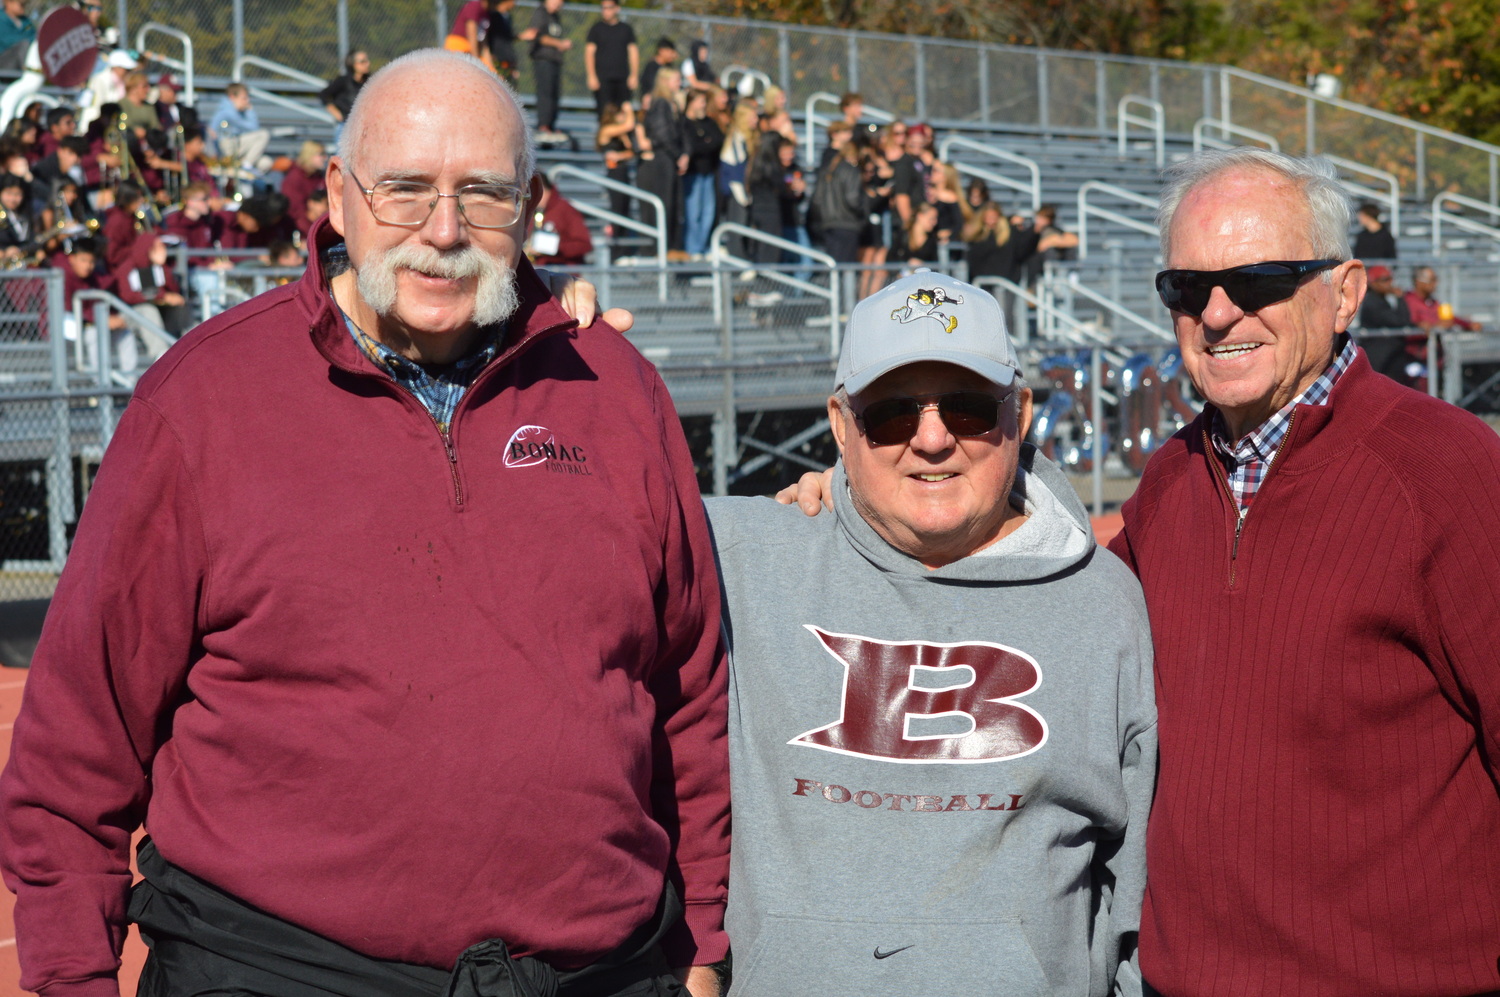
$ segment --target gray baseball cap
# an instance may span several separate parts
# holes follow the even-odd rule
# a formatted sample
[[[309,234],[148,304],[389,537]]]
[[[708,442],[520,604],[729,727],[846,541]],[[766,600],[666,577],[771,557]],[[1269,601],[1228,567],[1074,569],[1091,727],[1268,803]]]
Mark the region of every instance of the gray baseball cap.
[[[835,384],[856,395],[881,376],[901,366],[920,361],[941,361],[967,368],[999,386],[1009,386],[1019,374],[1019,359],[1008,335],[1002,308],[989,292],[939,273],[920,269],[862,300],[853,310],[845,330]]]

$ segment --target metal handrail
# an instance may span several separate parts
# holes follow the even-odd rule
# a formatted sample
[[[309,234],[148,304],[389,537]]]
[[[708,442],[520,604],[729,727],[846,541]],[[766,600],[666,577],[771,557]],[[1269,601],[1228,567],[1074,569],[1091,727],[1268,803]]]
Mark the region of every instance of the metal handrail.
[[[82,325],[82,301],[96,301],[106,303],[128,323],[138,329],[161,337],[170,342],[176,342],[177,338],[160,326],[141,315],[130,305],[110,292],[96,289],[84,289],[74,293],[73,317]]]
[[[247,91],[258,100],[266,101],[321,122],[333,124],[335,120],[331,114],[321,107],[316,108],[310,107],[295,100],[266,90],[260,87],[247,84]]]
[[[965,163],[950,163],[960,175],[981,179],[987,184],[1006,187],[1031,196],[1033,201],[1032,206],[1033,211],[1039,208],[1038,193],[1034,187],[1025,183],[988,170]]]
[[[1449,141],[1494,155],[1500,155],[1500,147],[1369,107],[1342,99],[1322,96],[1307,88],[1298,86],[1231,66],[1220,66],[1221,74],[1238,78],[1333,107],[1406,128],[1412,131]]]
[[[805,105],[805,153],[807,162],[812,163],[815,158],[815,149],[816,127],[830,123],[834,119],[817,113],[814,106],[819,103],[828,103],[836,107],[842,97],[825,91],[818,91],[809,96]],[[896,114],[865,104],[863,108],[864,116],[883,122],[892,122],[898,119]]]
[[[1087,346],[1101,341],[1100,335],[1070,313],[1059,307],[1051,297],[1040,295],[1024,286],[1004,277],[989,275],[982,275],[971,280],[975,285],[984,288],[996,287],[1017,297],[1038,310],[1039,324],[1068,337],[1066,341],[1074,345]],[[1010,333],[1011,337],[1021,342],[1026,342],[1023,331],[1012,329]]]
[[[655,222],[653,226],[583,202],[569,202],[582,213],[651,237],[656,242],[656,255],[661,271],[658,283],[659,300],[665,302],[667,298],[667,284],[666,271],[668,246],[667,219],[664,204],[659,197],[632,185],[566,164],[558,164],[546,173],[555,186],[559,176],[568,176],[607,190],[612,190],[654,207]]]
[[[1148,331],[1156,338],[1172,343],[1176,343],[1176,337],[1170,332],[1165,331],[1149,320],[1100,293],[1093,290],[1080,282],[1076,273],[1069,273],[1067,280],[1072,290],[1123,319]]]
[[[1440,209],[1442,202],[1447,201],[1487,213],[1492,217],[1500,217],[1500,207],[1489,204],[1451,192],[1444,192],[1436,196],[1432,202],[1431,215],[1433,220],[1432,231],[1432,247],[1434,255],[1441,255],[1441,228],[1445,220],[1456,227],[1500,241],[1500,228],[1486,225]]]
[[[1233,148],[1231,144],[1222,139],[1212,139],[1204,135],[1205,129],[1214,128],[1226,135],[1238,135],[1264,144],[1274,152],[1280,152],[1280,144],[1274,137],[1256,130],[1211,117],[1204,117],[1196,120],[1192,131],[1194,153],[1201,152],[1205,144],[1211,144],[1217,148]]]
[[[158,55],[157,61],[184,74],[184,87],[183,92],[186,105],[196,105],[195,75],[192,37],[187,33],[158,22],[152,21],[141,26],[135,37],[136,50],[145,51],[147,34],[154,32],[168,36],[183,44],[184,56],[181,61]]]
[[[1088,254],[1088,216],[1093,215],[1154,237],[1160,237],[1160,229],[1156,226],[1104,208],[1089,204],[1087,196],[1091,191],[1099,191],[1154,210],[1159,208],[1159,201],[1118,186],[1100,181],[1086,181],[1079,189],[1077,197],[1079,236],[1078,257],[1083,260]]]
[[[243,82],[243,70],[245,66],[252,65],[322,89],[326,84],[326,80],[300,71],[275,61],[252,55],[241,55],[235,59],[232,70],[232,81]]]
[[[1136,124],[1150,128],[1153,132],[1156,156],[1156,164],[1159,170],[1165,163],[1165,108],[1161,102],[1142,96],[1131,94],[1121,98],[1117,105],[1118,156],[1124,158],[1127,151],[1127,124]],[[1133,105],[1143,106],[1153,111],[1153,117],[1149,119],[1131,114],[1127,111],[1127,107]]]
[[[714,228],[710,238],[710,257],[715,272],[714,287],[714,314],[716,321],[721,320],[723,313],[723,281],[720,275],[728,263],[739,269],[754,268],[755,264],[729,253],[724,246],[724,236],[730,235],[761,242],[804,257],[807,262],[796,266],[820,264],[831,272],[828,288],[771,270],[757,269],[771,280],[815,296],[827,298],[830,306],[831,353],[836,356],[839,351],[841,334],[837,261],[829,254],[771,234],[736,223],[722,222]]]
[[[1387,202],[1393,236],[1399,237],[1401,233],[1400,222],[1400,187],[1399,178],[1393,173],[1330,154],[1324,153],[1323,158],[1346,171],[1358,173],[1384,181],[1390,187],[1388,192],[1380,192],[1345,179],[1344,184],[1348,189],[1363,196],[1371,197]]]
[[[939,158],[944,162],[951,162],[950,152],[954,147],[967,149],[1024,167],[1031,174],[1031,185],[1026,187],[1007,178],[1000,181],[1005,185],[1031,194],[1033,211],[1041,207],[1041,195],[1040,167],[1036,161],[1024,156],[961,136],[951,135],[943,140],[939,148]],[[954,164],[963,173],[963,164]]]

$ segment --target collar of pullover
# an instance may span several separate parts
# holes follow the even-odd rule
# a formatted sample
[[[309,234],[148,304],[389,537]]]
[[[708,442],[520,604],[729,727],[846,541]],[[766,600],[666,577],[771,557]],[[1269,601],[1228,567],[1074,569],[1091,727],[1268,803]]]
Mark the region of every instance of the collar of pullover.
[[[1078,527],[1083,531],[1082,543],[1018,545],[1015,550],[1005,549],[992,556],[969,556],[934,571],[888,544],[858,513],[848,495],[848,480],[841,460],[836,467],[832,485],[836,499],[834,505],[839,527],[851,543],[869,562],[884,571],[946,582],[1034,582],[1072,569],[1088,561],[1096,547],[1086,510],[1060,469],[1029,444],[1022,444],[1020,466],[1028,496],[1043,488],[1053,501],[1029,501],[1034,516],[1070,518],[1072,525],[1049,522],[1047,530],[1032,530],[1033,535],[1043,534],[1060,537],[1075,535]]]

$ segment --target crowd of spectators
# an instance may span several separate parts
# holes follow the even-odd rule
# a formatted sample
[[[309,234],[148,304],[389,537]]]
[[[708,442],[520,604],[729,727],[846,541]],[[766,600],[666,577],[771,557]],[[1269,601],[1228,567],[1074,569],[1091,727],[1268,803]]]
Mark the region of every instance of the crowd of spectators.
[[[206,120],[182,99],[179,83],[172,75],[148,76],[135,54],[117,48],[105,53],[76,106],[32,104],[5,127],[0,148],[0,264],[9,269],[54,268],[64,273],[65,334],[95,348],[91,307],[81,324],[72,317],[75,296],[82,290],[108,291],[133,310],[140,321],[128,322],[118,310],[109,317],[113,363],[127,376],[137,372],[142,359],[154,359],[204,314],[189,301],[189,290],[204,292],[222,286],[219,275],[239,264],[301,267],[303,243],[314,219],[327,210],[323,145],[308,141],[294,160],[274,161],[264,156],[269,134],[258,122],[246,87],[231,83]]]

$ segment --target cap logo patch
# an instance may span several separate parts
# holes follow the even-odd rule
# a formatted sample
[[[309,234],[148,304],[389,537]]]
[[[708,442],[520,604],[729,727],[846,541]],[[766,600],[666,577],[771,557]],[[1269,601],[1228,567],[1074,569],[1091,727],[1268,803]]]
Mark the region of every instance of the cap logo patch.
[[[948,311],[943,310],[943,306],[949,304],[963,304],[964,298],[960,295],[949,296],[944,288],[920,288],[908,296],[905,304],[891,313],[891,319],[905,324],[927,318],[937,321],[946,333],[952,333],[958,325],[958,317]]]

